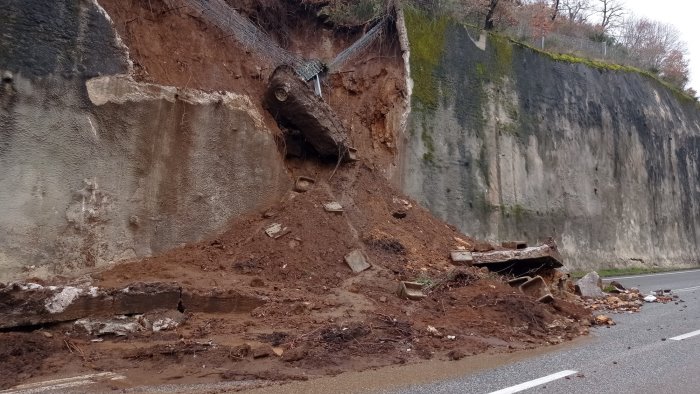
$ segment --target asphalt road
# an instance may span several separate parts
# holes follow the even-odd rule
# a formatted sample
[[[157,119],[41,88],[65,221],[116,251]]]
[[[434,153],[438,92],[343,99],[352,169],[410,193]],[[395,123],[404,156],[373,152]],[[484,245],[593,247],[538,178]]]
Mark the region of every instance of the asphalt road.
[[[389,391],[384,393],[495,393],[502,394],[519,392],[526,393],[617,393],[700,393],[700,291],[700,270],[614,278],[627,287],[638,287],[645,293],[659,289],[672,289],[683,302],[663,304],[653,303],[645,305],[640,313],[611,315],[618,325],[608,328],[599,328],[594,331],[594,338],[582,345],[543,355],[483,372],[454,379]],[[683,334],[696,335],[683,338]]]

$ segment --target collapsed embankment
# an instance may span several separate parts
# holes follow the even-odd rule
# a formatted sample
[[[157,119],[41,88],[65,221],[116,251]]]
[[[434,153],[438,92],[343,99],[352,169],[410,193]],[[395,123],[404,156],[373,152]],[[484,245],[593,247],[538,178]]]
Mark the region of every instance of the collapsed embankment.
[[[402,189],[443,219],[476,238],[535,240],[539,237],[554,236],[570,266],[581,269],[608,266],[696,266],[700,260],[700,111],[697,103],[674,92],[648,76],[633,72],[607,69],[542,54],[495,35],[480,38],[477,32],[445,19],[434,20],[408,9],[406,15],[408,35],[411,43],[412,110],[403,155]]]

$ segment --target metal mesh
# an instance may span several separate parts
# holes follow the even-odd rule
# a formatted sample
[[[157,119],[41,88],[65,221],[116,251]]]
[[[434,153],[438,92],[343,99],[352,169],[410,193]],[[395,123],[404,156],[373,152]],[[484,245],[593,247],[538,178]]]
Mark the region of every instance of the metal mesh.
[[[275,67],[282,64],[291,65],[298,73],[305,65],[305,60],[301,57],[282,48],[269,36],[263,32],[248,19],[229,6],[222,0],[187,0],[187,4],[194,10],[201,13],[202,17],[242,44],[245,48],[253,52],[258,56]]]
[[[388,18],[384,18],[359,39],[349,47],[344,50],[335,57],[328,67],[331,72],[336,71],[341,66],[353,57],[367,49],[382,33]]]
[[[291,66],[306,82],[321,73],[325,68],[322,62],[318,60],[307,60],[300,56],[282,48],[268,35],[262,31],[247,18],[236,11],[222,0],[186,0],[186,4],[192,9],[200,13],[202,17],[239,42],[248,50],[255,53],[264,61],[268,62],[273,68],[283,64]],[[369,47],[382,32],[387,20],[385,17],[364,35],[349,47],[336,56],[329,66],[330,71],[335,70],[350,59]]]

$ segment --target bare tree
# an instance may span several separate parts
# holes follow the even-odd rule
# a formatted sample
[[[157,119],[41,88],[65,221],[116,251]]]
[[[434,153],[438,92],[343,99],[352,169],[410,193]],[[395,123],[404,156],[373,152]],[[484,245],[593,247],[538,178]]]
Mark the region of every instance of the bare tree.
[[[597,0],[598,4],[598,12],[601,20],[600,25],[604,33],[607,32],[612,28],[616,27],[623,19],[625,14],[625,9],[622,0]]]
[[[553,7],[552,5],[553,11],[551,16],[551,20],[554,21],[559,11],[560,4],[560,0],[554,0]]]
[[[592,6],[590,0],[561,0],[561,10],[570,21],[580,23],[586,22],[589,17],[592,10]]]
[[[498,6],[499,0],[490,0],[488,5],[487,12],[485,19],[484,28],[486,30],[492,30],[494,27],[494,15],[496,11],[496,7]]]

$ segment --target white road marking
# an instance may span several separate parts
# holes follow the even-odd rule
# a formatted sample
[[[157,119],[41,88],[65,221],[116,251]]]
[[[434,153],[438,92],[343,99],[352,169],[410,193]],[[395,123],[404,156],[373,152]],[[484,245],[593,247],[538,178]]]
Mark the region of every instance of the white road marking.
[[[676,293],[681,292],[687,292],[694,291],[700,289],[700,286],[695,286],[693,287],[686,288],[680,289],[675,289],[672,291]]]
[[[534,387],[556,380],[569,376],[573,374],[577,373],[577,371],[570,370],[566,370],[557,373],[523,383],[490,393],[491,394],[510,394],[515,393]]]
[[[19,385],[7,390],[0,390],[0,394],[33,394],[65,388],[75,387],[97,383],[98,381],[105,380],[118,380],[125,379],[125,376],[110,372],[104,372],[102,373],[91,374],[73,377]]]
[[[618,277],[604,277],[601,279],[605,280],[609,280],[630,279],[646,277],[672,275],[689,273],[700,272],[700,270],[695,269],[697,270],[690,270],[678,271],[662,273],[650,274],[638,275]]]
[[[674,340],[678,341],[682,340],[695,336],[700,335],[700,330],[697,330],[692,332],[678,336],[670,338],[670,340]]]

